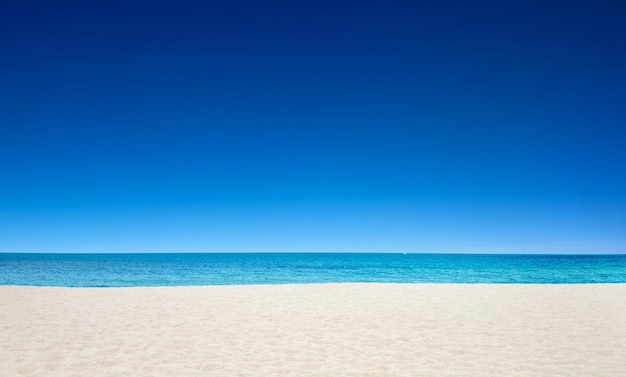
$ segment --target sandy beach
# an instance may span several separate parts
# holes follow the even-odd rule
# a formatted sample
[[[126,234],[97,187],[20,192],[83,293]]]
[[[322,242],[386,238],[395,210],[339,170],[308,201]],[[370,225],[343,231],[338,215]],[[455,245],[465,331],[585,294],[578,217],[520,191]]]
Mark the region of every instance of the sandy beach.
[[[7,376],[492,376],[626,376],[626,284],[582,285],[325,284],[309,285],[283,285],[129,288],[68,288],[0,286],[0,375]]]

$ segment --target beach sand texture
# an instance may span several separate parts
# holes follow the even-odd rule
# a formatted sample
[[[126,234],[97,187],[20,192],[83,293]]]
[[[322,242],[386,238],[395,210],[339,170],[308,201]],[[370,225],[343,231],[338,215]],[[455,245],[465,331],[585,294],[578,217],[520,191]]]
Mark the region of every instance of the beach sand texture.
[[[0,286],[0,376],[390,376],[602,376],[611,377],[626,376],[626,284],[584,285],[515,285],[373,284],[336,284],[125,288],[68,288]]]

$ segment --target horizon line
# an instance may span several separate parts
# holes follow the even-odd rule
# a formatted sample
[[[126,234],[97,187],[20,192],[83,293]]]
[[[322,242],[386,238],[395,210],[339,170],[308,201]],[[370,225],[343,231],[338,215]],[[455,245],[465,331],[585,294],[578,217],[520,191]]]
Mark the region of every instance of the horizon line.
[[[0,254],[21,254],[54,255],[138,255],[143,254],[147,255],[166,254],[269,254],[384,254],[415,255],[547,255],[570,256],[626,256],[626,252],[608,253],[575,253],[547,252],[543,253],[531,252],[526,253],[514,252],[449,252],[389,251],[286,251],[277,251],[273,252],[261,251],[168,251],[149,251],[145,252],[139,251],[105,252],[63,252],[29,251],[0,251]]]

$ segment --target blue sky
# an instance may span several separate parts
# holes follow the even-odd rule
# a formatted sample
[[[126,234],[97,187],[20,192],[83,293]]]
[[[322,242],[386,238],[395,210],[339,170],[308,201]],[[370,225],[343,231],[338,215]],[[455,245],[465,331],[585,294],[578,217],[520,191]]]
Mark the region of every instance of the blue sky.
[[[626,7],[618,2],[446,2],[345,2],[116,2],[12,2],[0,5],[0,252],[287,252],[399,252],[626,253],[626,26],[622,19]]]

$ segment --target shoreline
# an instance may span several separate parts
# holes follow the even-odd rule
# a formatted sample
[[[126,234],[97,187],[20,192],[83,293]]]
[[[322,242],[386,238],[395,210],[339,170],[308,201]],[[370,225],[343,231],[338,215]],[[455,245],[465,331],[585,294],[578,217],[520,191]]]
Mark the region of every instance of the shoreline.
[[[81,289],[120,289],[143,288],[202,288],[225,287],[263,287],[286,286],[317,286],[348,285],[373,285],[406,286],[621,286],[626,286],[626,282],[609,282],[571,283],[489,283],[479,282],[475,283],[459,282],[421,282],[417,283],[413,282],[385,282],[373,281],[371,282],[316,282],[310,283],[306,282],[298,283],[261,283],[239,284],[217,284],[195,285],[140,285],[118,286],[74,286],[52,285],[46,285],[0,284],[0,289],[8,287],[41,288],[58,288]]]
[[[137,287],[88,287],[0,286],[0,359],[7,360],[2,368],[7,376],[66,376],[70,375],[129,376],[266,376],[270,375],[293,376],[476,376],[499,375],[542,376],[567,375],[626,376],[626,359],[622,354],[626,339],[626,283],[554,284],[410,283],[322,283],[318,284],[283,284]]]

